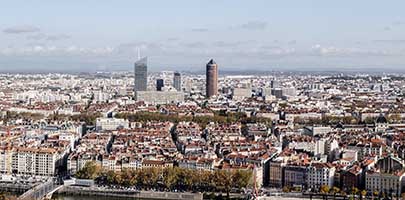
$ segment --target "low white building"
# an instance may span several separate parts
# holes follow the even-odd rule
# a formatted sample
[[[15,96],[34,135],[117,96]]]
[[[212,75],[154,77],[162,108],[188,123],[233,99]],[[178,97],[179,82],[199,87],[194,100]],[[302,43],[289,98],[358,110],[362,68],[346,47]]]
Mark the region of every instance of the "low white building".
[[[403,182],[405,174],[404,171],[397,172],[391,173],[383,173],[379,171],[377,171],[371,170],[366,173],[365,183],[366,187],[366,190],[373,192],[376,191],[382,192],[387,191],[387,192],[392,191],[393,196],[394,195],[403,193],[402,192]]]
[[[252,89],[250,88],[234,88],[232,92],[232,98],[235,100],[243,100],[243,99],[252,97]]]
[[[317,141],[316,140],[315,151],[315,155],[329,155],[335,150],[339,147],[338,144],[338,142],[334,139],[322,138]]]
[[[36,148],[17,148],[13,153],[12,157],[11,168],[12,172],[15,173],[24,175],[47,176],[54,176],[58,167],[62,164],[64,156],[65,156],[68,150],[66,150],[60,154],[57,149],[45,148],[38,149]]]
[[[334,179],[335,168],[332,164],[328,163],[313,163],[308,167],[307,176],[307,185],[312,188],[316,189],[320,189],[320,187],[325,185],[331,187],[333,187]]]
[[[96,130],[112,130],[123,129],[127,129],[129,126],[129,121],[125,119],[111,118],[97,118],[96,123]]]
[[[329,126],[309,126],[311,127],[306,127],[304,128],[306,132],[312,135],[313,136],[320,135],[324,135],[331,132],[332,130],[333,129]]]
[[[0,150],[0,173],[3,174],[10,174],[11,172],[11,165],[8,163],[11,163],[12,157],[12,151],[6,148]]]
[[[179,103],[184,101],[185,96],[183,92],[171,91],[137,91],[135,95],[137,95],[135,97],[136,101],[142,101],[146,103],[157,104]]]

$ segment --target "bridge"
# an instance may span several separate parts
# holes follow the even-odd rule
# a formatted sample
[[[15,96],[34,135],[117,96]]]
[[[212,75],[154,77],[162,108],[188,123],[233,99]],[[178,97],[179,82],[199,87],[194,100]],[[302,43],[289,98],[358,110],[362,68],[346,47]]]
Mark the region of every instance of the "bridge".
[[[55,183],[54,179],[49,179],[49,180],[39,185],[38,185],[22,194],[22,195],[18,197],[18,200],[39,200],[44,199],[44,198],[49,196],[48,194],[52,195],[53,193],[54,192],[62,186],[62,185],[55,184]]]
[[[64,187],[64,185],[61,185],[57,186],[57,187],[46,194],[45,199],[51,199],[54,192],[58,191],[60,188]]]

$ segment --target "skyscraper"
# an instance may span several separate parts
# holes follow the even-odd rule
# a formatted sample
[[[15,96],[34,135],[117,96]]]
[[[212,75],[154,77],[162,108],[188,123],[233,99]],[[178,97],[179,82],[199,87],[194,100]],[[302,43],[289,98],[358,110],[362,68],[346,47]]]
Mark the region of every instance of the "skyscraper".
[[[174,74],[173,81],[173,86],[177,91],[181,91],[182,87],[181,89],[181,74],[179,72],[175,72]]]
[[[280,86],[280,85],[279,81],[275,80],[271,80],[270,85],[270,86],[272,89],[277,88],[281,87]]]
[[[212,96],[217,95],[218,91],[218,67],[214,60],[212,59],[207,63],[206,68],[206,97],[208,98]]]
[[[162,89],[164,86],[164,80],[162,79],[157,79],[156,82],[156,90],[158,91],[162,91]]]
[[[140,91],[146,91],[147,89],[147,57],[145,57],[135,62],[135,71],[134,90],[135,92]]]

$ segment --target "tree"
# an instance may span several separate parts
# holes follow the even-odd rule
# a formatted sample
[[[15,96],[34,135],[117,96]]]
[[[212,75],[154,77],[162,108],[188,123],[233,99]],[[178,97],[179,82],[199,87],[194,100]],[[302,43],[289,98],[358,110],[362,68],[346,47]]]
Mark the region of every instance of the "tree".
[[[136,173],[133,172],[135,171],[128,169],[123,169],[122,172],[120,172],[122,180],[122,184],[126,186],[132,186],[136,184],[137,180]]]
[[[163,185],[165,189],[169,190],[178,189],[190,191],[217,191],[226,192],[228,196],[232,188],[239,189],[249,187],[252,183],[252,170],[234,170],[230,171],[226,170],[219,170],[211,171],[186,169],[177,167],[163,168],[165,169],[156,168],[128,169],[124,169],[121,171],[102,171],[100,166],[93,162],[89,162],[80,170],[74,175],[78,178],[91,179],[97,179],[102,183],[113,185],[130,186],[136,185],[144,189],[156,188]]]
[[[334,195],[340,192],[340,189],[339,188],[334,186],[335,187],[332,187],[331,191],[333,195],[334,193]]]
[[[117,113],[114,117],[118,118],[127,119],[132,122],[134,121],[138,122],[157,121],[167,121],[171,122],[176,123],[180,121],[191,121],[199,124],[204,129],[209,122],[225,123],[229,123],[244,122],[253,121],[269,123],[272,121],[265,118],[260,118],[252,116],[253,117],[247,117],[245,113],[239,112],[218,113],[214,113],[214,116],[181,116],[174,114],[166,114],[146,112],[138,112],[136,113]]]
[[[205,187],[202,186],[209,186],[206,184],[209,184],[209,179],[207,182],[206,180],[208,179],[204,178],[205,174],[204,171],[200,170],[194,171],[196,170],[190,170],[191,174],[192,183],[193,189],[193,191],[199,190]],[[210,174],[209,172],[208,174]]]
[[[360,194],[361,194],[361,197],[365,197],[367,195],[367,191],[366,190],[362,190]]]
[[[320,192],[324,194],[325,194],[329,193],[330,187],[327,185],[322,185],[320,189]]]
[[[388,121],[392,123],[395,122],[400,122],[402,119],[400,115],[396,113],[394,113],[388,116]]]
[[[279,103],[279,107],[282,108],[286,108],[288,106],[287,103]]]
[[[166,188],[170,190],[171,190],[174,185],[178,182],[178,172],[176,168],[165,168],[163,172],[163,182]]]
[[[109,171],[105,174],[107,183],[110,184],[115,184],[115,172],[110,170],[111,171]]]
[[[99,117],[101,117],[101,114],[99,113],[83,113],[79,114],[70,116],[70,119],[73,121],[77,121],[84,122],[88,125],[95,125],[96,123],[96,119]]]
[[[193,187],[194,183],[193,181],[194,181],[193,177],[194,173],[194,171],[187,169],[184,170],[183,169],[181,174],[182,174],[184,186],[189,190]]]
[[[145,185],[149,187],[153,187],[157,186],[157,184],[159,177],[158,169],[156,168],[145,168],[147,169],[143,169],[145,174],[144,175],[143,179],[143,183],[145,183]]]
[[[147,177],[146,176],[145,170],[139,169],[141,170],[136,170],[137,184],[137,185],[141,187],[145,186],[145,182],[144,182]]]
[[[352,187],[351,192],[351,194],[356,195],[359,193],[359,189],[356,187]]]
[[[7,193],[1,192],[0,195],[0,200],[16,200],[18,199],[17,196],[12,195]]]
[[[201,183],[200,188],[201,186],[203,190],[207,190],[208,191],[212,189],[215,185],[214,180],[213,173],[209,171],[204,171],[200,172],[200,174]]]
[[[220,190],[224,191],[227,193],[227,197],[229,197],[229,194],[231,189],[232,181],[231,174],[229,171],[221,170],[217,170],[214,172],[215,176],[215,185],[219,191]]]
[[[124,180],[121,173],[119,172],[120,173],[115,173],[114,176],[114,183],[117,185],[124,185]]]
[[[4,193],[0,193],[0,200],[7,200],[6,195]]]
[[[379,191],[375,190],[373,193],[373,196],[379,196]]]
[[[77,178],[88,179],[93,179],[93,180],[100,176],[102,171],[101,166],[96,163],[97,162],[91,161],[89,162],[87,162],[84,167],[77,172],[76,175]]]
[[[368,124],[373,124],[375,120],[373,117],[366,117],[364,120],[365,123]]]
[[[289,193],[290,192],[290,188],[288,186],[284,186],[282,189],[283,192],[285,193]]]
[[[232,173],[232,177],[233,187],[234,187],[239,189],[247,187],[250,183],[250,181],[252,177],[252,171],[242,170],[236,170]]]

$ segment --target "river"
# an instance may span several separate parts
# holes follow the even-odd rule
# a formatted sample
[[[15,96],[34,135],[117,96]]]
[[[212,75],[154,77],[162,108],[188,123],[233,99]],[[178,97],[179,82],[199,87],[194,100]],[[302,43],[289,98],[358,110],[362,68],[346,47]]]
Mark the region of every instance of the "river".
[[[94,196],[89,196],[71,195],[54,195],[52,198],[52,200],[134,200],[134,198],[116,197],[112,197]],[[148,200],[153,200],[151,199],[150,199]]]

